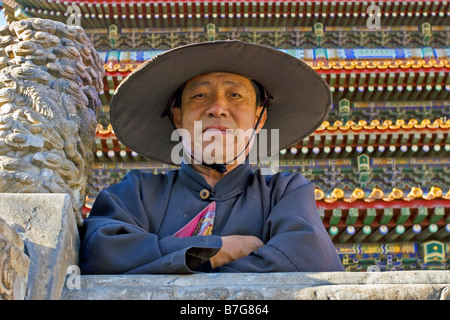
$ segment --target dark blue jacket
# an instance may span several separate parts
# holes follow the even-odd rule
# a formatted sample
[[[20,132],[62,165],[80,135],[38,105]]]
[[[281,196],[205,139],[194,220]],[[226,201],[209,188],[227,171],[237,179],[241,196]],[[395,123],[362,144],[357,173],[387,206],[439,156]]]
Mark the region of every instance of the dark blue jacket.
[[[266,272],[343,271],[342,264],[318,214],[314,194],[314,186],[299,173],[278,173],[274,175],[262,175],[259,170],[254,171],[249,164],[242,164],[224,176],[213,188],[190,165],[182,164],[181,168],[164,174],[153,175],[136,170],[130,171],[122,181],[100,192],[83,227],[80,266],[83,274],[111,274],[134,273],[144,274],[210,272]],[[248,256],[213,270],[209,260],[222,247],[221,235],[255,235],[266,244]],[[185,225],[211,201],[216,201],[216,215],[212,235],[178,238],[172,235]],[[209,198],[203,200],[200,194],[206,189],[210,192]]]

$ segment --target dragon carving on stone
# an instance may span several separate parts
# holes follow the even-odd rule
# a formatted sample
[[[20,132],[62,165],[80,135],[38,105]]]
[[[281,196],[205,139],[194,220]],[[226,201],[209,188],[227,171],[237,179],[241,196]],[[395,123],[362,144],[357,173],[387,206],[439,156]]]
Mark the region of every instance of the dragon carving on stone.
[[[82,224],[81,210],[86,198],[90,168],[94,158],[95,136],[97,122],[96,117],[102,105],[98,95],[103,89],[102,79],[104,75],[103,62],[80,26],[68,26],[63,23],[44,19],[34,18],[12,22],[0,28],[0,193],[66,193],[70,195],[78,225]]]

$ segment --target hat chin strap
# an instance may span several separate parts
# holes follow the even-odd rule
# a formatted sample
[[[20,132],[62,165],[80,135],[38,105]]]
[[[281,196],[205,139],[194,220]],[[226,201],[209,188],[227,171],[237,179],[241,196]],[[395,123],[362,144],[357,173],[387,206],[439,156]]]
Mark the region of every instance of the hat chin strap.
[[[269,99],[266,99],[266,100],[263,105],[263,108],[258,119],[251,136],[247,144],[243,150],[232,160],[223,164],[215,164],[217,163],[208,164],[203,161],[201,164],[204,166],[211,168],[215,170],[220,173],[224,173],[228,171],[227,170],[226,165],[227,165],[236,160],[248,147],[250,143],[254,137],[258,126],[264,114],[265,113],[269,103]],[[191,155],[190,154],[191,160],[195,160],[193,156]]]
[[[202,162],[202,165],[208,167],[209,167],[215,170],[220,173],[223,173],[227,172],[227,169],[225,164],[218,164],[214,163],[212,164],[208,164],[204,162]]]

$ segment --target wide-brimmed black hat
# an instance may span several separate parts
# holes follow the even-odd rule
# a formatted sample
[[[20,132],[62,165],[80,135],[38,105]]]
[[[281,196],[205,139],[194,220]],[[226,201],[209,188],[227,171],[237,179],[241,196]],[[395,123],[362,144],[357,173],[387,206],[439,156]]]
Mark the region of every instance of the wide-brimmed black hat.
[[[191,44],[170,50],[144,63],[121,82],[112,98],[110,112],[111,123],[116,136],[125,146],[142,156],[162,163],[173,164],[171,157],[172,150],[179,142],[171,139],[174,128],[169,118],[164,115],[176,90],[193,77],[214,72],[227,72],[245,76],[263,85],[271,97],[267,118],[263,129],[278,129],[279,137],[278,148],[267,147],[269,155],[294,145],[314,132],[325,120],[332,104],[332,97],[328,85],[317,72],[300,60],[279,50],[235,40]]]

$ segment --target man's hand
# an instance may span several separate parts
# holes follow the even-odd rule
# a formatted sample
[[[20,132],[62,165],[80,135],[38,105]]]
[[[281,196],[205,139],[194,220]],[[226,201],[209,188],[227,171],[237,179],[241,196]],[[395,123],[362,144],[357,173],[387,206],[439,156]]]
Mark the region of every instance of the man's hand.
[[[256,250],[260,247],[264,246],[264,243],[258,238],[254,236],[234,235],[228,236],[222,236],[222,247],[217,254],[213,256],[210,260],[213,269],[222,266],[231,262],[247,256],[252,252]]]

